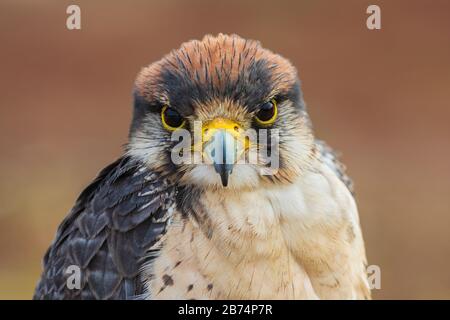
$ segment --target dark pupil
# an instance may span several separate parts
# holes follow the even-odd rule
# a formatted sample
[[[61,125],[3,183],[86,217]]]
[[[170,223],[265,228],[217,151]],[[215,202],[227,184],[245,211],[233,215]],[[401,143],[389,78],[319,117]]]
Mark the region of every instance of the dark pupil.
[[[274,113],[274,107],[272,102],[266,102],[260,107],[260,111],[257,114],[258,118],[262,121],[267,121],[271,119],[273,117]]]
[[[170,126],[173,127],[178,127],[182,125],[183,119],[177,112],[172,109],[169,109],[169,108],[165,110],[164,114],[166,123]]]

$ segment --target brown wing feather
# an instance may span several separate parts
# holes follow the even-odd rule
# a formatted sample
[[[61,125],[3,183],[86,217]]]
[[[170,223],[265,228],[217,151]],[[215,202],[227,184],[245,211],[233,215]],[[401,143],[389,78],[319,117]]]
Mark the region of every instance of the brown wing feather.
[[[173,204],[175,191],[164,178],[149,170],[140,163],[124,156],[102,170],[95,180],[81,193],[74,207],[58,228],[56,238],[44,257],[44,270],[33,299],[133,299],[144,292],[139,277],[139,271],[147,250],[165,233],[169,218],[167,209]],[[65,272],[70,265],[79,266],[81,271],[81,289],[71,289],[66,286],[68,276]]]
[[[322,161],[324,161],[337,175],[340,179],[347,187],[352,194],[354,194],[353,182],[350,177],[346,174],[346,166],[339,161],[339,154],[330,147],[322,140],[316,140],[315,143],[322,157]]]

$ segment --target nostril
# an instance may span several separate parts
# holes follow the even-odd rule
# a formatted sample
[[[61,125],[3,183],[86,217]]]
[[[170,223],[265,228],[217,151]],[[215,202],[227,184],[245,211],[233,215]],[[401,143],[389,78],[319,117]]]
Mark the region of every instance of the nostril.
[[[239,131],[239,127],[237,126],[235,126],[234,129],[237,133]]]
[[[206,129],[208,128],[204,129],[204,134],[207,134],[208,133],[208,129]]]

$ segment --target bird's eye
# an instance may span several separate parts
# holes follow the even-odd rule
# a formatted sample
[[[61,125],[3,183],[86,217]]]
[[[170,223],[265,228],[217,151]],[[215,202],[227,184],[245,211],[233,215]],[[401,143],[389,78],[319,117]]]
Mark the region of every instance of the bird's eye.
[[[165,129],[172,131],[173,131],[184,126],[185,122],[185,121],[178,112],[173,109],[168,107],[169,106],[164,106],[161,111],[161,120]]]
[[[275,99],[273,99],[261,105],[259,111],[256,113],[255,118],[256,122],[260,125],[264,126],[268,126],[274,123],[274,122],[277,117],[277,104]]]

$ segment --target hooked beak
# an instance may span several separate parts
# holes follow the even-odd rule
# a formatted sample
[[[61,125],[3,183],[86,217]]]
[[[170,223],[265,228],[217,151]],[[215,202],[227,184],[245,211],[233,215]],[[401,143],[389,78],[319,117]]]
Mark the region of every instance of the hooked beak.
[[[205,124],[202,129],[203,154],[213,165],[215,170],[220,176],[222,184],[226,188],[228,184],[229,176],[232,172],[234,164],[235,164],[245,150],[245,139],[243,136],[242,128],[235,122],[228,119],[221,118],[217,118]]]

